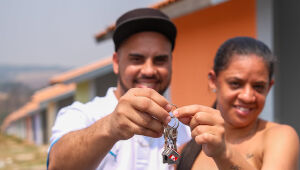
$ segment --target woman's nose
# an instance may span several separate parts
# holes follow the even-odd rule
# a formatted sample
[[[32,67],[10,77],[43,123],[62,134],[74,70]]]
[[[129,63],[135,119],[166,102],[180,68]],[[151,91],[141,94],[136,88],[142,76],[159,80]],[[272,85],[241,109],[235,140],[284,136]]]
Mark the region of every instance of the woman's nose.
[[[254,102],[256,98],[254,89],[251,88],[253,87],[245,86],[242,90],[239,95],[239,99],[241,100],[245,103],[250,103]]]

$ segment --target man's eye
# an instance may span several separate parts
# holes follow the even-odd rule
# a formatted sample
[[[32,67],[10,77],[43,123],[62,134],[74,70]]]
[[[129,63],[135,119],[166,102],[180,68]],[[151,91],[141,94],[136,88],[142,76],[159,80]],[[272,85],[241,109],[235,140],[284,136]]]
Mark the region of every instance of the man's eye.
[[[139,57],[131,57],[130,60],[131,62],[138,63],[142,62],[142,59]]]
[[[161,65],[166,63],[167,61],[168,63],[168,57],[163,56],[161,57],[157,57],[154,59],[154,63],[157,65]]]

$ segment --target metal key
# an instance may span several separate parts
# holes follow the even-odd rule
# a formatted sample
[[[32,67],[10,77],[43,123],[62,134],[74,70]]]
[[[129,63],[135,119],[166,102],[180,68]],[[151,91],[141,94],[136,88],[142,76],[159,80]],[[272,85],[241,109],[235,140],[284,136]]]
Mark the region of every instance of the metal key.
[[[179,120],[174,117],[171,118],[175,118],[177,121],[173,127],[172,125],[172,127],[168,125],[164,127],[164,137],[165,141],[164,150],[162,153],[163,159],[163,163],[173,164],[177,164],[178,163],[178,159],[180,155],[179,154],[177,151],[177,147],[176,143],[177,139],[177,129],[179,125]]]

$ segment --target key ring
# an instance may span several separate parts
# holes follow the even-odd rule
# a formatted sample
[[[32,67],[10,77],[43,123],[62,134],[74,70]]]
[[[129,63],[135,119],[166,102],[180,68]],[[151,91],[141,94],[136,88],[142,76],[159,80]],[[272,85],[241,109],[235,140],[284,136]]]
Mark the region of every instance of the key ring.
[[[172,113],[173,109],[171,109],[171,111],[169,113],[171,117],[171,119],[175,119],[170,124],[174,123],[172,126],[168,125],[164,126],[164,137],[165,141],[164,150],[162,153],[163,159],[163,163],[173,164],[177,164],[178,163],[178,159],[180,156],[180,155],[177,151],[177,144],[176,146],[177,136],[178,132],[177,129],[179,126],[179,121]],[[171,104],[171,105],[177,109],[177,106],[173,104]]]
[[[171,118],[171,119],[175,119],[176,123],[172,126],[172,128],[177,129],[179,126],[179,121],[172,113]],[[175,107],[175,109],[179,108],[174,104],[170,103],[171,105]]]

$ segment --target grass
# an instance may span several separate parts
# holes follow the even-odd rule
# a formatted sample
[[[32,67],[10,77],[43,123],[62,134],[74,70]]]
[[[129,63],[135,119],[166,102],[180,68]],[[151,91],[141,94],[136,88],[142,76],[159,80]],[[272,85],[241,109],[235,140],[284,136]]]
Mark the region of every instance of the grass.
[[[46,168],[47,146],[37,146],[21,140],[18,138],[11,136],[0,134],[0,170],[45,170]]]

